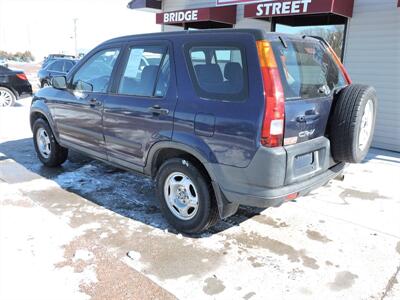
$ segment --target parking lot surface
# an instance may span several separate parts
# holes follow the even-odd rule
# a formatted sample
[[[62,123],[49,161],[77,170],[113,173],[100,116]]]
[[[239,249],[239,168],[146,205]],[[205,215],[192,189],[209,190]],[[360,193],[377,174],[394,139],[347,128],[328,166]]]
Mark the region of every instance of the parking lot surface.
[[[267,299],[400,299],[400,198],[399,194],[400,174],[400,154],[373,149],[363,164],[350,166],[346,169],[344,182],[334,181],[304,197],[277,208],[264,209],[240,208],[238,214],[217,224],[212,230],[196,236],[184,236],[174,231],[161,216],[151,180],[138,175],[119,170],[73,152],[63,168],[47,169],[41,165],[34,152],[29,125],[29,99],[25,99],[16,107],[0,110],[0,299]]]

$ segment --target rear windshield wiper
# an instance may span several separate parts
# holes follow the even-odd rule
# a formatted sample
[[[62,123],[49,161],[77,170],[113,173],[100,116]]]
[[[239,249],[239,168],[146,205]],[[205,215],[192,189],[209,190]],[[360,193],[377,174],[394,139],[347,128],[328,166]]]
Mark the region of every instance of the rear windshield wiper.
[[[287,43],[283,38],[282,36],[279,36],[279,39],[284,47],[285,48],[287,49],[288,48],[288,44]]]
[[[303,39],[307,38],[307,37],[316,39],[321,42],[324,46],[329,47],[329,43],[323,38],[319,36],[307,35],[303,35],[302,39],[303,37]]]

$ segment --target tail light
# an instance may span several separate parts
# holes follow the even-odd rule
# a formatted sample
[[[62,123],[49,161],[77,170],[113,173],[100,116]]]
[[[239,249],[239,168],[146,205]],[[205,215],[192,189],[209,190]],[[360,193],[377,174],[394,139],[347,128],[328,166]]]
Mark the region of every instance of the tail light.
[[[26,81],[27,79],[26,75],[23,73],[20,73],[16,74],[17,77],[22,80]]]
[[[330,45],[328,43],[328,49],[336,63],[339,67],[346,80],[349,85],[350,83],[351,85],[352,81],[347,71],[342,63],[340,59],[337,55],[336,53]]]
[[[257,46],[263,81],[264,88],[265,106],[263,125],[261,135],[261,145],[268,147],[277,147],[282,146],[283,142],[284,129],[285,107],[284,91],[283,90],[280,74],[271,44],[267,40],[257,41]]]

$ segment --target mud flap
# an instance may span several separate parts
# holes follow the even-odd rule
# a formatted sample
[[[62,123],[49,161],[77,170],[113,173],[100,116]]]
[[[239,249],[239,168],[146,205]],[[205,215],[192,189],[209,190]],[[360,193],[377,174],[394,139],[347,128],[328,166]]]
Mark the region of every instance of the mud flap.
[[[235,203],[232,203],[227,200],[225,196],[221,191],[219,185],[214,181],[212,181],[212,185],[215,193],[218,209],[220,218],[225,219],[235,214],[236,214],[237,210],[238,210],[239,204]]]

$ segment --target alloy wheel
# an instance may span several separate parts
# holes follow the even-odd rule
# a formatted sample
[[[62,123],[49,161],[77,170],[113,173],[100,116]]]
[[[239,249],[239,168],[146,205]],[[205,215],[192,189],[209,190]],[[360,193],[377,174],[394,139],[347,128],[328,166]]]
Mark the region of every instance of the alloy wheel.
[[[44,128],[39,128],[37,131],[36,135],[36,139],[39,152],[42,157],[48,159],[51,153],[51,145],[50,138],[47,132]]]
[[[8,107],[12,105],[13,101],[13,96],[10,92],[6,90],[0,89],[0,107]]]
[[[194,218],[198,210],[199,206],[198,192],[197,191],[194,183],[189,177],[182,173],[178,172],[174,172],[168,176],[165,182],[164,187],[164,196],[169,209],[173,214],[173,215],[182,220],[188,221]]]

